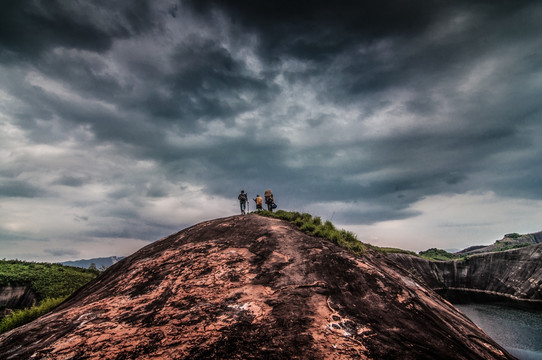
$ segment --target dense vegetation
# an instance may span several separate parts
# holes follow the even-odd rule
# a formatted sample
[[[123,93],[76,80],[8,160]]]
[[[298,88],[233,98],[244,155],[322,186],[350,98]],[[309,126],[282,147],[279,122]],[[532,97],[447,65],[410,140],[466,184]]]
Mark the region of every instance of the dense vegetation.
[[[67,296],[97,276],[100,271],[66,266],[59,264],[26,262],[17,260],[0,260],[0,286],[19,285],[27,285],[34,293],[39,301],[49,298],[54,298]]]
[[[17,310],[10,312],[12,313],[0,320],[0,334],[30,322],[35,319],[47,313],[64,301],[68,297],[60,297],[58,298],[50,299],[46,299],[35,305],[30,308]]]
[[[404,250],[392,248],[382,248],[360,242],[354,233],[342,229],[338,229],[329,221],[322,222],[321,217],[314,217],[309,213],[289,212],[281,210],[276,212],[262,211],[255,211],[258,215],[276,218],[288,221],[294,224],[303,232],[310,235],[324,238],[358,255],[363,255],[368,249],[372,249],[384,253],[396,252],[416,255],[415,253]]]
[[[0,287],[5,286],[28,286],[36,296],[37,302],[30,308],[12,311],[7,316],[0,320],[0,333],[7,331],[31,321],[48,312],[58,305],[76,290],[96,277],[100,271],[60,265],[62,264],[38,263],[21,261],[17,260],[0,260]]]

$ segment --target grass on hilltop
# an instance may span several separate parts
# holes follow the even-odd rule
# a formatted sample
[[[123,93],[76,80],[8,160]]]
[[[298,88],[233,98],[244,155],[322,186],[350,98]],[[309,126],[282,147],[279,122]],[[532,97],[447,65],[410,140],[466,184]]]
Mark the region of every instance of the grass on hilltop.
[[[349,231],[342,229],[338,229],[329,221],[323,222],[320,217],[314,217],[310,214],[306,213],[292,212],[281,210],[274,212],[259,210],[254,213],[262,216],[271,217],[288,221],[294,224],[303,232],[309,235],[320,237],[329,240],[337,245],[350,251],[357,255],[363,255],[369,248],[384,254],[393,253],[403,253],[418,256],[413,252],[394,248],[380,247],[364,243],[358,240],[355,234]]]

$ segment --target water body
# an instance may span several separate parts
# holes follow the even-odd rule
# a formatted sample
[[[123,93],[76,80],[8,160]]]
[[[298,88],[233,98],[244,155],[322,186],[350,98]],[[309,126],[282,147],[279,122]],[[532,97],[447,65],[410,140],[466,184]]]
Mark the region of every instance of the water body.
[[[525,311],[501,305],[493,304],[459,304],[455,306],[459,309],[498,343],[514,356],[521,360],[542,360],[542,311]]]

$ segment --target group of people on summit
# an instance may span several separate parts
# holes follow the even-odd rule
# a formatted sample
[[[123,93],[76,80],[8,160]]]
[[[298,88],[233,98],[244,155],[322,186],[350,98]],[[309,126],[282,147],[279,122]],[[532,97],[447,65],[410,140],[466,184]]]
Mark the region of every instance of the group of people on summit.
[[[274,201],[273,193],[269,188],[264,192],[265,204],[267,205],[268,211],[273,211],[277,206]],[[243,189],[241,192],[238,196],[238,199],[240,203],[241,214],[245,214],[247,206],[248,200],[248,196]],[[256,210],[263,210],[264,199],[258,194],[253,200],[256,204]]]

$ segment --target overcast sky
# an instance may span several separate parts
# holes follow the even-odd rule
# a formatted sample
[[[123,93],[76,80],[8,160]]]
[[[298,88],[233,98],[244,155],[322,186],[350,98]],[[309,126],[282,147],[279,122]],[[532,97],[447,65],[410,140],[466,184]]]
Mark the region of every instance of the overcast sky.
[[[200,221],[238,214],[237,194],[243,188],[251,198],[271,187],[280,209],[310,212],[356,233],[361,241],[419,251],[432,247],[448,249],[491,243],[509,232],[529,233],[542,230],[542,3],[537,1],[466,0],[462,1],[176,1],[172,0],[66,1],[10,0],[0,2],[0,258],[51,261],[130,254],[142,246]]]

